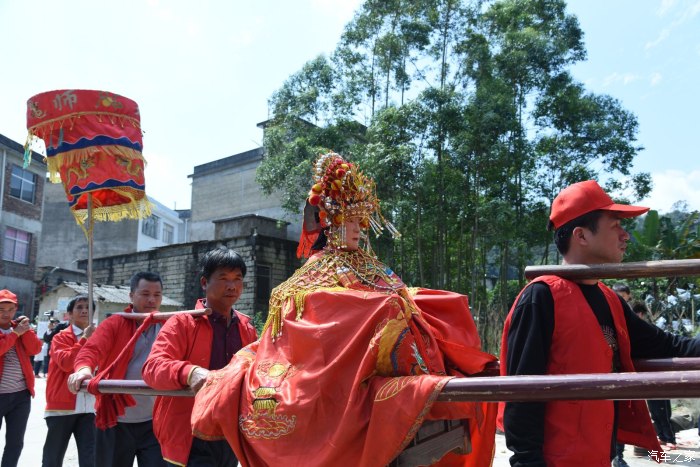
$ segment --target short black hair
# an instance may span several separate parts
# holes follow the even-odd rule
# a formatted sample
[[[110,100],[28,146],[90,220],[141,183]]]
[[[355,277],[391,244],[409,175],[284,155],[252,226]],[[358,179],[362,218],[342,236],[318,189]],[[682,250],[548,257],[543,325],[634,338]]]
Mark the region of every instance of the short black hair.
[[[134,292],[138,286],[139,282],[143,279],[149,282],[159,282],[162,288],[162,281],[160,276],[158,273],[147,271],[141,271],[136,273],[131,277],[130,282],[130,292]]]
[[[645,302],[640,300],[637,300],[632,303],[631,307],[633,312],[636,313],[642,313],[646,315],[649,311],[647,306]]]
[[[577,227],[583,227],[591,230],[591,232],[596,233],[598,225],[598,222],[603,213],[603,210],[594,210],[578,217],[557,228],[554,235],[554,241],[559,251],[563,256],[569,251],[570,241],[573,231]],[[549,227],[551,228],[553,224],[550,220]]]
[[[233,250],[223,247],[218,247],[206,253],[200,260],[200,278],[203,277],[209,280],[214,272],[219,268],[223,268],[233,270],[239,268],[244,278],[247,270],[245,262],[239,254]]]
[[[624,283],[620,282],[619,283],[615,283],[612,287],[613,290],[618,293],[618,294],[622,292],[623,293],[631,294],[631,291],[628,285]]]
[[[88,296],[85,294],[80,294],[75,296],[74,296],[69,302],[66,309],[67,312],[72,313],[75,306],[79,301],[85,301],[89,303],[88,300]],[[95,309],[95,303],[93,299],[93,309]]]

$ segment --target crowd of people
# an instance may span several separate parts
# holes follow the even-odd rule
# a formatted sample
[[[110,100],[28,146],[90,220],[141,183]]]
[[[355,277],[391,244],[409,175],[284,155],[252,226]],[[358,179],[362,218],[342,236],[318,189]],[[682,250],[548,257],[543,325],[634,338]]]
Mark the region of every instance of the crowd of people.
[[[39,361],[47,378],[43,466],[61,466],[70,438],[75,437],[80,466],[132,467],[185,466],[288,465],[387,465],[398,457],[425,421],[460,418],[471,446],[438,455],[441,465],[490,466],[497,424],[504,433],[513,466],[626,465],[621,453],[626,443],[651,451],[674,448],[675,437],[665,426],[670,416],[669,401],[648,401],[656,432],[643,401],[571,401],[487,403],[448,403],[435,400],[449,379],[479,373],[497,358],[481,351],[479,338],[465,296],[451,292],[409,287],[370,249],[369,229],[401,235],[381,214],[373,180],[339,154],[327,153],[316,160],[298,253],[307,263],[272,292],[267,322],[259,339],[250,318],[234,309],[244,287],[246,263],[238,253],[223,247],[207,252],[200,261],[199,285],[203,295],[194,308],[211,310],[211,314],[178,314],[162,322],[154,318],[163,297],[163,282],[156,272],[140,271],[130,279],[130,306],[95,326],[88,319],[88,296],[73,296],[67,307],[67,323],[58,330],[55,322],[40,340],[25,317],[15,318],[18,297],[9,290],[0,290],[0,420],[7,424],[2,466],[18,465]],[[557,276],[540,276],[522,289],[507,317],[503,331],[500,361],[501,375],[551,375],[634,371],[633,358],[700,357],[700,340],[668,334],[647,321],[621,283],[610,288],[597,279],[571,281]],[[594,180],[571,184],[557,195],[551,208],[550,227],[564,264],[621,263],[629,237],[620,220],[645,214],[648,208],[615,203]],[[164,391],[190,389],[196,397],[100,394],[98,382],[110,379],[144,380],[152,388]],[[44,346],[47,354],[32,367],[29,357],[40,355]]]

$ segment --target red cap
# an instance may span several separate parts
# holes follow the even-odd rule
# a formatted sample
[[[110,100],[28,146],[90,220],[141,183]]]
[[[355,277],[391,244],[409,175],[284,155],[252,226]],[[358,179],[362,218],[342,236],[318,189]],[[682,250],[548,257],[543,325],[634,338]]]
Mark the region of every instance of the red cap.
[[[17,304],[17,296],[13,293],[6,289],[2,289],[4,290],[0,290],[0,302],[10,302],[12,303]]]
[[[550,219],[556,229],[576,218],[593,211],[600,210],[615,211],[621,218],[629,218],[638,216],[647,212],[650,208],[646,207],[618,204],[614,203],[608,194],[604,192],[597,182],[593,180],[590,180],[573,184],[561,191],[556,197],[553,202],[551,210]]]

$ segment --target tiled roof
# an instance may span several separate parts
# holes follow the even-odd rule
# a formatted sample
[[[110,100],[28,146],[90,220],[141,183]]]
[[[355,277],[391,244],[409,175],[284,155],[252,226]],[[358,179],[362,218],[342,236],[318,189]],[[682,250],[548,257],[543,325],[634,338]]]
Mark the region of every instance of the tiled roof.
[[[128,286],[101,285],[93,284],[93,298],[97,300],[111,303],[128,304],[131,302],[129,295],[130,290]],[[73,290],[78,294],[83,294],[87,295],[88,291],[88,283],[64,281],[62,284]],[[183,304],[175,300],[169,298],[164,295],[162,301],[162,305],[179,307],[183,307]]]

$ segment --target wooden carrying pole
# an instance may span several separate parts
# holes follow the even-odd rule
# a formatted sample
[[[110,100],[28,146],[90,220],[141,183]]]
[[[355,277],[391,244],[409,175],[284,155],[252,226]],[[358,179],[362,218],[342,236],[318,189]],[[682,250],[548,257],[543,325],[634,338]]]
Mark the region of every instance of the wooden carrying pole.
[[[664,260],[656,261],[586,265],[553,265],[527,266],[524,273],[525,277],[530,280],[543,275],[556,275],[570,280],[585,279],[639,278],[650,277],[671,277],[700,275],[700,259],[686,259],[682,260]]]
[[[200,316],[211,315],[212,312],[211,308],[205,308],[203,309],[187,310],[168,312],[139,313],[131,312],[125,312],[113,313],[113,315],[121,316],[127,319],[136,320],[143,320],[152,314],[154,320],[160,321],[164,321],[174,316],[181,314],[188,314],[192,316]]]
[[[88,325],[93,326],[94,307],[93,288],[93,273],[92,269],[93,263],[93,244],[94,230],[93,207],[92,193],[88,193],[87,197],[88,227],[85,232],[87,237],[88,247],[87,275],[88,281]]]
[[[531,401],[597,399],[647,399],[677,397],[700,397],[700,358],[670,358],[664,359],[634,360],[634,364],[638,371],[647,373],[626,373],[542,376],[516,376],[498,377],[486,375],[498,374],[498,362],[488,366],[482,377],[456,378],[447,383],[437,400],[444,401]],[[119,393],[150,395],[193,396],[191,390],[169,391],[159,391],[151,388],[140,380],[103,380],[97,385],[102,394]],[[81,390],[86,390],[88,381],[84,381]]]
[[[643,399],[696,398],[700,397],[700,370],[688,371],[657,372],[649,373],[621,373],[519,376],[460,378],[449,381],[443,389],[437,400],[455,402],[470,401],[543,402],[557,400],[620,400]]]

